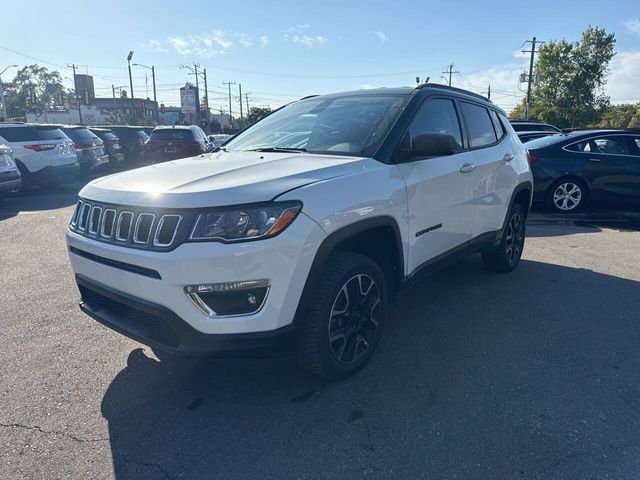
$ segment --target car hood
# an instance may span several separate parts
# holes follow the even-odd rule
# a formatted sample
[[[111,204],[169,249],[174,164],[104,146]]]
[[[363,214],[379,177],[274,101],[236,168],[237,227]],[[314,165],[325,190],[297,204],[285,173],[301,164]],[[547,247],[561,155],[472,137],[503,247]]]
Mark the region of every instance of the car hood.
[[[81,197],[101,202],[123,205],[175,208],[187,208],[229,205],[268,201],[285,192],[320,181],[346,175],[381,164],[369,158],[307,154],[246,152],[215,152],[208,154],[156,164],[99,178],[86,185],[79,193]]]

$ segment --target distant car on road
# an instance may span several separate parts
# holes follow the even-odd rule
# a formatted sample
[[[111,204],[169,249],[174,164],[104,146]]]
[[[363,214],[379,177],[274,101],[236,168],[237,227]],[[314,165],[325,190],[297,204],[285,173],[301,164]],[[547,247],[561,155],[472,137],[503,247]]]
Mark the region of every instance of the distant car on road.
[[[200,127],[192,125],[193,126],[161,126],[154,129],[149,140],[146,144],[145,151],[145,160],[153,163],[195,156],[212,151],[213,145]]]
[[[22,176],[22,184],[19,190],[24,191],[33,185],[44,186],[54,186],[61,182],[73,180],[77,178],[79,170],[79,164],[73,142],[55,125],[42,125],[31,123],[0,123],[0,143],[6,144],[11,147],[14,153],[15,162]]]
[[[90,128],[90,131],[101,139],[104,143],[105,152],[109,157],[109,162],[111,166],[117,166],[124,162],[124,154],[121,152],[122,148],[119,143],[119,139],[111,129],[101,128]]]
[[[90,131],[87,127],[81,126],[61,126],[60,128],[74,143],[74,145],[80,165],[80,170],[81,174],[86,174],[109,162],[109,156],[105,153],[104,142],[96,135]]]
[[[141,163],[143,160],[145,144],[148,141],[149,137],[145,132],[142,127],[107,125],[100,128],[109,128],[119,139],[122,148],[121,152],[124,154],[126,164],[132,164]]]
[[[233,135],[227,134],[214,134],[208,136],[209,139],[214,146],[216,148],[221,147],[220,146],[233,137]]]
[[[22,183],[21,174],[17,167],[13,158],[13,151],[9,146],[0,144],[0,200],[8,193],[19,191]]]
[[[545,203],[553,211],[567,213],[581,209],[590,199],[617,199],[640,198],[640,131],[610,130],[583,130],[564,134],[545,137],[530,141],[525,146],[529,149],[530,162],[534,176],[534,199]]]

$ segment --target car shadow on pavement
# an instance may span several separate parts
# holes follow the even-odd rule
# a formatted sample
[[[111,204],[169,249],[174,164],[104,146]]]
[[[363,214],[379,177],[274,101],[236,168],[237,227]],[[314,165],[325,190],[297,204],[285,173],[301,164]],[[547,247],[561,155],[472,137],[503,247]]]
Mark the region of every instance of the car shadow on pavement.
[[[140,348],[130,352],[126,367],[113,379],[102,400],[102,414],[108,422],[115,477],[119,480],[145,478],[418,478],[627,478],[638,473],[640,450],[640,282],[586,270],[524,260],[516,271],[508,275],[486,273],[477,255],[436,274],[401,295],[393,307],[379,349],[365,369],[344,382],[326,383],[305,373],[286,360],[221,360],[163,364]]]
[[[54,189],[35,189],[21,195],[7,197],[0,200],[0,221],[13,217],[23,212],[35,212],[60,209],[73,205],[78,201],[78,192],[85,183],[79,183],[60,186]]]

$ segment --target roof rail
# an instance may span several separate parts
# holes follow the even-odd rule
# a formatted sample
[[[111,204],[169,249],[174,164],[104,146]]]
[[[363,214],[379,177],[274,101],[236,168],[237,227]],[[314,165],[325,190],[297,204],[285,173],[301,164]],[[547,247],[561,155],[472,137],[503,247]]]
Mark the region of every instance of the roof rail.
[[[300,98],[299,101],[302,100],[303,100],[319,96],[318,94],[313,94],[315,95],[310,95]]]
[[[483,100],[492,103],[491,100],[484,96],[470,91],[459,88],[441,84],[435,83],[425,83],[416,87],[416,89],[420,89],[429,87],[430,88],[435,88],[452,91],[472,96]]]

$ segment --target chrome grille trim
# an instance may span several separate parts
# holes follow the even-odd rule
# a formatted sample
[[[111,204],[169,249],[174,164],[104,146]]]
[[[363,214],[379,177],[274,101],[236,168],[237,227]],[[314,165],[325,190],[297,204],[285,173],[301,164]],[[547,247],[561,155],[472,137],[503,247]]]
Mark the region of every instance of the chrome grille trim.
[[[118,217],[117,226],[115,237],[116,241],[127,242],[131,234],[131,227],[133,220],[134,216],[133,212],[129,211],[121,211]],[[126,237],[122,237],[121,232],[123,224],[123,219],[124,215],[128,217],[128,229]]]
[[[100,237],[105,239],[109,239],[113,237],[114,233],[114,229],[116,222],[117,218],[117,214],[116,210],[111,208],[106,208],[103,213],[100,230]],[[110,233],[106,236],[105,233],[107,225],[106,223],[108,215],[112,211],[113,216],[109,226]]]
[[[186,210],[168,209],[164,211],[156,207],[143,207],[119,205],[92,201],[80,198],[72,214],[68,227],[71,232],[101,242],[131,248],[160,251],[167,251],[172,250],[182,243],[187,240],[189,227],[196,217],[196,213]]]
[[[174,241],[178,231],[178,229],[182,220],[182,216],[177,214],[166,214],[162,215],[156,227],[153,241],[153,245],[157,247],[167,247],[171,245]],[[173,234],[170,241],[167,243],[160,242],[159,238],[166,218],[177,218],[177,222],[175,227],[173,230]]]
[[[100,226],[102,214],[102,208],[98,206],[94,205],[91,210],[88,223],[88,227],[87,232],[92,235],[97,235]],[[93,212],[98,212],[97,220],[94,223],[95,213]]]
[[[84,202],[80,211],[78,221],[77,228],[81,231],[85,231],[87,227],[89,219],[89,216],[92,205],[88,203]]]
[[[140,213],[137,218],[135,223],[135,227],[133,235],[133,242],[137,244],[142,245],[147,244],[152,236],[153,229],[156,216],[151,213]],[[144,240],[138,237],[139,232],[140,224],[144,218],[148,218],[151,217],[151,223],[149,227],[149,231]]]

